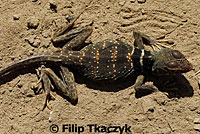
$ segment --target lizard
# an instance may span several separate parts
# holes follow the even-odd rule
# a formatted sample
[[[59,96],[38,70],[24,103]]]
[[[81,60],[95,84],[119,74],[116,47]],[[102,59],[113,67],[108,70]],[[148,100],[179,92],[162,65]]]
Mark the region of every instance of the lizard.
[[[185,73],[193,69],[192,65],[185,57],[180,51],[167,48],[162,48],[161,50],[153,52],[145,49],[145,45],[156,45],[156,40],[153,38],[143,33],[136,30],[133,31],[133,35],[135,40],[134,45],[130,45],[117,39],[112,40],[108,39],[97,43],[86,45],[85,41],[91,34],[93,30],[91,25],[80,27],[73,29],[73,24],[77,18],[68,25],[60,31],[55,33],[52,38],[52,43],[65,43],[65,44],[61,51],[50,54],[44,54],[32,56],[9,65],[7,67],[0,69],[0,77],[8,75],[18,69],[21,69],[29,65],[34,64],[49,64],[53,63],[59,65],[61,70],[60,72],[61,78],[56,75],[51,68],[47,68],[43,66],[39,69],[40,77],[39,81],[43,81],[46,93],[45,106],[47,105],[47,101],[50,99],[50,95],[51,81],[52,80],[59,91],[61,91],[63,95],[69,98],[72,104],[76,104],[78,101],[78,96],[73,73],[69,71],[68,67],[74,67],[78,71],[80,75],[84,76],[90,79],[99,81],[110,80],[112,81],[125,78],[136,72],[139,73],[136,81],[134,85],[136,91],[149,89],[154,90],[156,89],[150,85],[146,85],[143,81],[145,76],[150,74],[159,76],[166,75],[174,75],[178,74]]]

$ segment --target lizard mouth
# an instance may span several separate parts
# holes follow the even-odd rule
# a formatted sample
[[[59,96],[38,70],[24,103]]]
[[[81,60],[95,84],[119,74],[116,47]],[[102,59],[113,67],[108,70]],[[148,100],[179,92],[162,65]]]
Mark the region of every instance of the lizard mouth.
[[[168,66],[168,71],[172,73],[172,74],[175,73],[175,74],[180,73],[186,73],[194,69],[193,68],[193,67],[191,63],[187,60],[184,60],[180,61],[180,64],[177,64],[176,66],[170,65],[172,66],[168,65],[172,63],[170,63],[166,66]]]
[[[192,70],[193,70],[193,68],[192,64],[188,62],[188,64],[185,64],[185,66],[170,68],[168,67],[156,69],[154,72],[153,70],[154,74],[159,75],[178,75],[184,73],[186,73]]]

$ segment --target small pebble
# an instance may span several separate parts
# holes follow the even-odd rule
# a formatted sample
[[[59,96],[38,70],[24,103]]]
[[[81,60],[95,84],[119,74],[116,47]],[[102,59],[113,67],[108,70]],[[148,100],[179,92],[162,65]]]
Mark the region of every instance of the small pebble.
[[[149,99],[145,99],[142,103],[142,105],[144,112],[145,113],[149,112],[153,113],[155,108],[155,104],[153,100],[151,98],[147,98]]]
[[[57,7],[56,0],[49,0],[50,8],[52,11],[57,12]]]
[[[200,108],[199,106],[196,110],[196,113],[200,114]]]
[[[16,58],[13,56],[10,57],[12,61],[13,60]]]
[[[135,3],[136,0],[130,0],[131,3]]]
[[[36,83],[31,83],[30,88],[33,90],[40,88],[38,87],[40,86]]]
[[[39,47],[41,42],[40,39],[35,39],[33,44],[31,45],[34,47],[38,48]]]
[[[146,2],[146,0],[138,0],[138,4],[139,2],[141,4]]]
[[[186,120],[190,122],[194,119],[193,118],[191,115],[189,115],[185,117]]]
[[[25,41],[29,41],[27,42],[32,45],[33,44],[36,37],[37,36],[33,35],[25,39]]]
[[[23,84],[22,86],[22,83],[18,83],[17,87],[18,85],[18,88],[22,88]]]
[[[31,36],[27,37],[29,38],[25,38],[25,42],[26,40],[31,46],[33,44],[36,37],[35,35],[33,35]]]
[[[39,20],[35,17],[30,17],[27,23],[27,27],[30,29],[36,29],[37,28],[39,24]]]
[[[31,49],[29,52],[29,55],[33,55],[34,53]]]
[[[189,107],[190,111],[194,111],[199,107],[196,105],[190,105]]]
[[[195,123],[193,124],[200,124],[200,118],[195,118],[193,122]]]
[[[200,132],[200,124],[194,124],[194,129]]]
[[[20,17],[17,15],[13,15],[13,19],[15,20],[19,20]]]
[[[74,18],[74,17],[67,15],[65,17],[67,21],[67,22],[71,22]]]
[[[126,1],[123,1],[119,2],[120,7],[121,6],[124,6],[125,2]]]
[[[32,2],[37,2],[39,0],[32,0]]]
[[[144,9],[141,10],[142,15],[146,14],[145,13]]]
[[[45,38],[41,40],[41,47],[46,48],[48,48],[50,46],[51,42],[51,41],[52,40],[48,39]]]
[[[36,36],[34,35],[32,35],[27,38],[25,38],[25,42],[26,41],[32,46],[38,48],[39,47],[41,42],[40,39],[36,38]]]
[[[52,122],[52,117],[51,116],[53,113],[53,111],[50,111],[50,115],[48,120],[50,121],[48,122]]]

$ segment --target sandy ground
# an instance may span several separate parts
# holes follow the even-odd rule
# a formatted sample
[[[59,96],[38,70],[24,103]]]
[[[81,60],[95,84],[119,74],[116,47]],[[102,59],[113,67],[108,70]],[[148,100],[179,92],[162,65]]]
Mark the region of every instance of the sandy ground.
[[[89,132],[88,124],[95,124],[108,127],[111,126],[131,126],[131,133],[157,133],[162,134],[177,133],[175,134],[184,133],[193,134],[200,133],[200,125],[198,120],[200,117],[200,104],[199,89],[197,81],[198,77],[191,77],[194,73],[200,69],[200,20],[200,0],[156,0],[152,1],[148,0],[144,3],[140,3],[136,0],[94,0],[90,6],[81,16],[76,23],[77,26],[88,24],[94,20],[94,31],[87,41],[97,42],[106,39],[120,39],[130,44],[134,41],[132,34],[133,29],[137,29],[153,37],[158,37],[166,33],[165,40],[170,39],[175,42],[173,48],[177,49],[183,53],[193,65],[195,70],[187,73],[181,76],[182,81],[179,84],[181,88],[176,91],[154,93],[140,98],[136,98],[134,90],[132,86],[116,91],[106,91],[99,89],[89,88],[84,84],[77,84],[79,97],[79,101],[77,105],[73,105],[59,95],[53,92],[56,100],[50,101],[49,106],[52,110],[46,109],[42,112],[40,112],[43,106],[45,94],[41,94],[35,95],[33,90],[30,87],[37,81],[37,77],[34,71],[36,68],[29,68],[33,72],[23,70],[17,74],[0,80],[4,81],[0,86],[0,134],[21,133],[30,134],[51,133],[50,128],[51,124],[56,124],[60,128],[57,133],[62,133],[62,126],[69,124],[76,124],[85,128],[84,133]],[[5,67],[13,62],[39,53],[55,51],[60,48],[54,47],[50,40],[52,29],[55,29],[66,23],[65,16],[77,16],[80,12],[89,2],[89,0],[68,0],[51,1],[45,0],[0,0],[0,66]],[[65,129],[65,133],[69,133],[69,129]],[[110,85],[106,85],[108,89]],[[54,7],[57,6],[56,11]]]

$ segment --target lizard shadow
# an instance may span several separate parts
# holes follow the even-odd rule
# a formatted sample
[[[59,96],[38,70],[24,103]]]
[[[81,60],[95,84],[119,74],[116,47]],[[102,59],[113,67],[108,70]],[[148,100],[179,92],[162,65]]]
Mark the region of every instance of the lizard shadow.
[[[183,75],[167,76],[158,77],[149,75],[147,77],[146,75],[144,82],[149,82],[149,81],[153,82],[156,87],[162,92],[167,92],[168,94],[168,98],[174,98],[189,97],[193,96],[194,92],[192,87],[189,82]],[[97,90],[108,92],[119,92],[117,91],[123,90],[134,85],[135,81],[136,81],[137,75],[134,74],[124,79],[120,79],[115,81],[96,81],[88,79],[84,77],[80,77],[80,75],[76,74],[75,77],[77,83],[82,84],[86,84],[87,87],[92,89]],[[136,98],[140,98],[144,96],[148,95],[152,93],[152,91],[148,91],[150,92],[135,92],[135,96]],[[168,85],[166,88],[166,84]],[[132,87],[133,89],[134,91],[134,87]]]
[[[170,98],[175,98],[188,97],[192,97],[194,93],[193,89],[189,82],[184,75],[180,74],[180,75],[161,76],[160,77],[152,76],[151,75],[147,77],[146,77],[145,81],[152,81],[157,88],[162,92],[166,92],[168,93],[167,97]],[[136,98],[139,98],[143,96],[139,95],[136,92]]]
[[[144,82],[151,81],[153,82],[156,87],[158,87],[159,91],[168,93],[168,98],[174,98],[189,97],[193,96],[193,89],[189,82],[183,75],[169,76],[165,76],[159,77],[148,75],[147,77],[146,75]],[[97,90],[108,92],[117,92],[121,90],[123,90],[134,85],[135,81],[136,81],[137,75],[133,74],[128,77],[124,79],[119,79],[115,81],[95,81],[84,77],[79,75],[75,70],[71,70],[73,71],[75,77],[75,81],[80,84],[86,84],[87,87],[92,89]],[[39,67],[39,65],[33,65],[29,67],[27,65],[26,69],[22,69],[18,70],[13,73],[10,73],[1,77],[0,81],[0,85],[4,84],[10,81],[20,75],[27,74],[27,73],[36,74],[35,68]],[[140,98],[147,95],[151,93],[151,92],[140,93],[136,92],[135,95],[136,98]],[[51,65],[45,67],[49,67],[53,69],[58,76],[59,72],[55,64],[50,64]],[[71,100],[67,97],[63,96],[61,92],[60,93],[58,89],[54,91],[67,100],[69,101]],[[169,81],[167,84],[173,86],[166,87],[166,82]],[[72,104],[76,106],[76,103]]]

